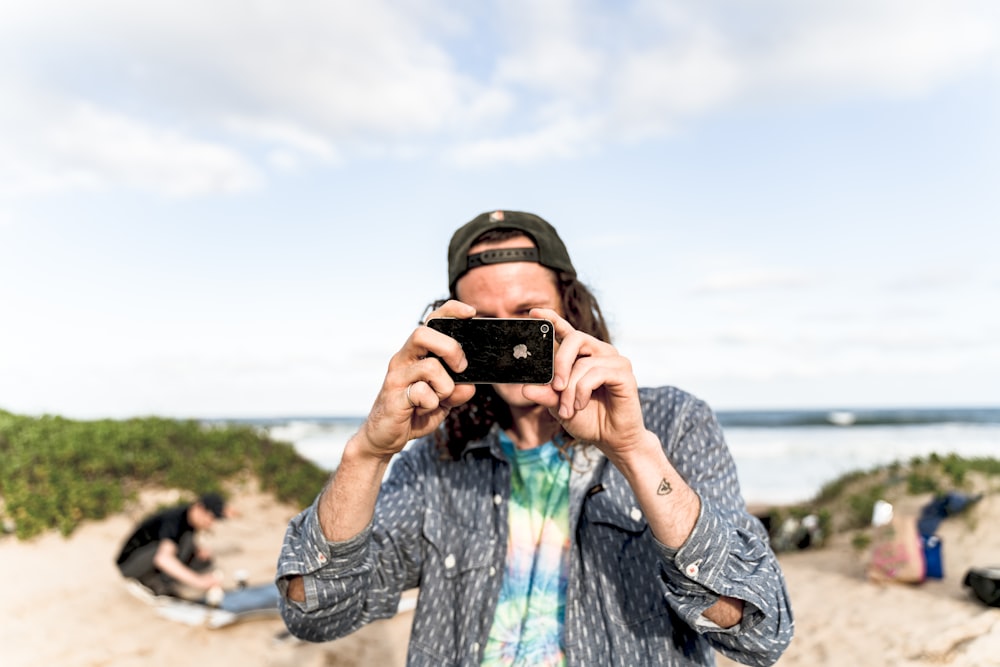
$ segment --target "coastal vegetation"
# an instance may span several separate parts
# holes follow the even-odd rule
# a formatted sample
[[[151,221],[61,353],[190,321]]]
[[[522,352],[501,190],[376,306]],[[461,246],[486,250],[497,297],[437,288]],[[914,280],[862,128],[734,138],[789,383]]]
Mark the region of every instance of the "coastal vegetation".
[[[84,520],[97,520],[121,511],[146,487],[172,488],[196,494],[207,491],[223,491],[228,483],[250,477],[276,499],[302,507],[310,503],[329,473],[299,455],[291,444],[270,439],[265,430],[245,424],[220,424],[152,417],[118,420],[79,421],[56,416],[21,416],[0,410],[0,519],[5,530],[25,539],[54,528],[67,536]],[[876,500],[915,507],[938,494],[956,491],[968,493],[1000,493],[1000,458],[964,458],[953,454],[930,456],[848,473],[826,484],[811,501],[769,509],[765,513],[775,550],[821,546],[831,535],[852,533],[855,546],[865,547]]]
[[[905,462],[899,461],[869,469],[850,472],[826,484],[811,501],[784,507],[772,508],[766,513],[773,542],[779,550],[802,548],[803,543],[812,547],[820,546],[830,537],[837,534],[849,533],[855,548],[862,549],[869,544],[873,512],[876,502],[882,500],[917,513],[922,504],[939,495],[956,492],[972,495],[1000,492],[1000,459],[988,457],[962,457],[955,454],[942,455],[932,454],[927,457],[917,457]]]
[[[206,423],[196,420],[179,420],[155,417],[114,420],[79,421],[48,415],[37,417],[16,415],[0,409],[0,516],[5,532],[13,532],[22,540],[54,528],[67,536],[84,520],[101,519],[119,511],[144,487],[157,486],[193,492],[223,491],[227,482],[248,476],[256,479],[262,491],[271,493],[279,500],[305,507],[324,483],[328,473],[299,455],[291,444],[272,440],[260,429],[247,425]]]

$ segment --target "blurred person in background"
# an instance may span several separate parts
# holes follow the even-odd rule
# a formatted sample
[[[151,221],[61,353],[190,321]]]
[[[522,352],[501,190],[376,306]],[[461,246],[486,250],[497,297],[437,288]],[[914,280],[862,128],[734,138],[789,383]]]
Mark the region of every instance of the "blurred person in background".
[[[212,565],[212,555],[206,548],[197,544],[196,533],[211,529],[216,520],[226,518],[227,510],[223,497],[216,493],[205,493],[195,502],[159,511],[143,520],[125,542],[115,562],[124,577],[136,580],[157,595],[178,595],[178,583],[201,592],[206,592],[223,584],[221,578],[208,571]]]

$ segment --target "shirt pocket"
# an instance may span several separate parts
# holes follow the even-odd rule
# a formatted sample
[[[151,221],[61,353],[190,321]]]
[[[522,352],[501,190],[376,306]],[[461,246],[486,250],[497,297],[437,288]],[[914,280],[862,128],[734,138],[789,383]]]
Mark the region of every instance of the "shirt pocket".
[[[414,619],[410,642],[411,664],[424,664],[415,655],[436,656],[435,665],[467,664],[462,659],[471,643],[483,635],[488,598],[496,582],[490,578],[496,538],[491,534],[469,526],[453,515],[435,510],[425,510],[423,524],[424,560],[421,572],[418,612]]]
[[[426,574],[429,571],[446,578],[452,578],[464,575],[470,572],[484,569],[490,566],[495,544],[494,536],[481,530],[462,525],[455,517],[446,515],[436,510],[428,510],[425,514],[423,528],[425,538],[428,544],[427,561],[424,568]]]
[[[608,616],[614,622],[629,626],[665,618],[669,612],[665,597],[665,587],[660,579],[660,557],[644,516],[633,498],[601,493],[589,499],[584,509],[580,535],[581,545],[588,571],[596,573],[600,596]]]

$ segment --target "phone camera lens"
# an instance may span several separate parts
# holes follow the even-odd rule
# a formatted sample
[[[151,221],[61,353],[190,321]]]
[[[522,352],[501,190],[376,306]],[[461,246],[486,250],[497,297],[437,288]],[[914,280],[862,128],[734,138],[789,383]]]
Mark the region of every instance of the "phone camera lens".
[[[540,329],[541,333],[546,334],[548,333],[550,328],[548,324],[541,324]]]

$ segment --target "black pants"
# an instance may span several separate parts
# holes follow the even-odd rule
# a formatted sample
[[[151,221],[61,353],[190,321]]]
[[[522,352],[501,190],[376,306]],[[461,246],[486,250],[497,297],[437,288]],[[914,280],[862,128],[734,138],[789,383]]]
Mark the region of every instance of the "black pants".
[[[177,595],[176,587],[178,582],[168,575],[160,571],[154,564],[154,558],[159,546],[160,542],[153,542],[133,551],[125,561],[118,566],[123,576],[137,580],[158,595]],[[187,533],[181,538],[177,551],[177,556],[180,561],[192,569],[199,571],[203,571],[211,567],[211,562],[197,558],[193,533]]]

